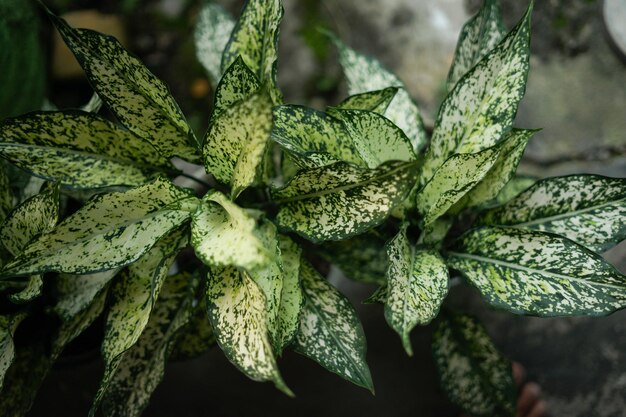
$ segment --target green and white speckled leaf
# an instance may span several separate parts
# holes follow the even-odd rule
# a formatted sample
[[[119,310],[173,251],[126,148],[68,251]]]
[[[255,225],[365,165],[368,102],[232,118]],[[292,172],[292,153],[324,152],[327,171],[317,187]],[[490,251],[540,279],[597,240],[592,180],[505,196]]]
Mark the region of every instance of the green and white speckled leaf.
[[[269,86],[269,92],[273,102],[276,106],[282,102],[282,95],[276,83],[279,27],[283,14],[283,8],[280,0],[248,0],[233,30],[223,53],[221,67],[224,72],[240,55],[248,67],[255,73],[261,83]]]
[[[10,294],[7,298],[12,302],[18,304],[23,304],[28,302],[40,296],[43,288],[43,279],[42,275],[33,275],[28,278],[26,286],[17,293]]]
[[[13,208],[13,196],[10,185],[9,177],[8,177],[4,163],[0,163],[0,221],[3,221]]]
[[[525,91],[529,60],[530,20],[532,2],[525,15],[514,29],[467,74],[460,80],[444,100],[440,108],[421,176],[421,184],[425,184],[451,155],[458,153],[475,153],[495,145],[502,140],[511,127],[519,103]]]
[[[336,266],[349,278],[361,282],[383,285],[386,281],[385,276],[388,265],[388,261],[384,247],[386,242],[385,238],[373,232],[367,232],[345,240],[325,242],[317,248],[317,252],[326,260]]]
[[[382,223],[394,207],[403,201],[415,181],[416,173],[416,163],[392,161],[384,164],[374,170],[361,169],[345,163],[339,163],[298,173],[284,187],[273,192],[273,198],[279,200],[280,208],[276,219],[278,226],[286,230],[293,231],[315,242],[344,239],[364,232]]]
[[[373,391],[374,387],[369,369],[365,359],[366,351],[366,342],[364,333],[355,310],[348,300],[333,287],[308,263],[303,262],[300,267],[300,274],[305,297],[305,301],[300,320],[300,326],[294,342],[294,350],[315,361],[328,370],[335,373],[357,385]]]
[[[283,381],[278,369],[268,334],[266,306],[266,301],[263,292],[247,273],[234,267],[216,268],[209,274],[206,293],[209,319],[214,330],[218,343],[226,356],[239,370],[255,381],[272,381],[277,388],[289,395],[293,395]]]
[[[54,306],[54,312],[60,316],[63,320],[69,320],[86,309],[94,300],[97,296],[106,290],[109,283],[118,273],[120,269],[115,269],[93,274],[79,275],[60,274],[55,283],[56,299],[58,300]]]
[[[300,319],[300,315],[304,302],[304,297],[300,281],[301,247],[286,236],[279,235],[280,260],[282,265],[282,286],[280,304],[278,312],[277,329],[274,343],[275,351],[279,356],[287,345],[292,343],[296,335],[299,325]]]
[[[53,181],[59,181],[65,185],[81,188],[91,188],[120,185],[139,185],[145,183],[159,171],[174,171],[174,167],[147,142],[134,134],[95,114],[76,111],[40,112],[5,120],[0,125],[0,156],[36,176]]]
[[[398,87],[388,87],[380,90],[361,93],[350,96],[336,106],[327,108],[327,112],[332,115],[337,109],[366,110],[378,113],[383,116],[399,89]]]
[[[196,56],[207,72],[212,83],[216,85],[220,79],[222,74],[221,67],[222,54],[227,44],[235,24],[234,19],[221,6],[210,1],[205,1],[199,14],[196,23],[194,31],[194,38],[196,50]]]
[[[252,95],[248,99],[236,103],[231,107],[219,113],[213,120],[205,141],[203,152],[206,170],[214,175],[217,180],[232,187],[232,197],[236,198],[243,189],[257,182],[262,175],[262,162],[269,141],[272,122],[272,105],[268,95],[262,92]]]
[[[483,325],[474,318],[466,315],[454,314],[444,314],[433,336],[433,354],[440,376],[440,383],[450,400],[472,416],[481,417],[512,417],[516,415],[516,391],[512,373],[512,364],[501,355],[493,344]]]
[[[13,340],[13,337],[18,325],[25,318],[25,314],[1,315],[0,317],[0,391],[2,388],[5,375],[13,361],[15,356],[15,348]]]
[[[191,242],[196,254],[201,261],[208,265],[225,267],[231,265],[251,269],[266,263],[271,259],[272,254],[269,248],[264,247],[263,243],[256,234],[256,219],[219,192],[213,192],[207,194],[192,217],[191,234]]]
[[[252,71],[248,68],[239,56],[226,71],[220,80],[215,92],[213,112],[212,117],[217,117],[218,113],[234,105],[235,103],[246,99],[260,88],[260,84],[257,78]]]
[[[53,271],[77,274],[85,274],[117,268],[132,263],[145,253],[163,236],[189,219],[190,212],[167,207],[183,200],[196,200],[189,191],[179,188],[166,179],[159,178],[151,183],[125,191],[99,195],[91,199],[79,210],[67,218],[47,234],[42,235],[30,242],[19,257],[5,266],[2,275],[28,275]]]
[[[500,191],[496,197],[494,201],[495,205],[501,205],[508,202],[518,195],[522,192],[526,190],[537,182],[537,178],[528,176],[514,176]]]
[[[180,250],[188,244],[187,228],[182,228],[161,239],[153,248],[124,270],[110,289],[110,305],[106,320],[104,338],[102,345],[102,353],[105,364],[105,372],[92,408],[93,413],[108,391],[111,383],[121,371],[118,368],[125,358],[124,354],[135,345],[144,331],[150,319],[162,286],[167,276],[169,270]]]
[[[312,153],[329,155],[334,159],[360,165],[364,165],[357,148],[344,123],[332,115],[307,107],[295,105],[282,105],[274,108],[273,115],[272,139],[294,155],[307,156]],[[325,165],[328,161],[323,158],[318,166]]]
[[[153,145],[161,154],[167,157],[177,156],[192,161],[198,160],[198,142],[186,121],[183,114],[164,83],[156,77],[135,57],[125,50],[115,38],[87,29],[76,29],[71,27],[62,19],[49,12],[50,18],[84,70],[93,88],[124,126]]]
[[[438,219],[424,227],[424,229],[418,240],[418,244],[422,244],[428,247],[440,248],[444,239],[447,235],[454,222],[454,219],[450,217],[439,217]]]
[[[448,291],[448,270],[446,264],[437,251],[414,249],[407,238],[405,225],[394,238],[387,243],[386,250],[389,261],[389,266],[386,274],[387,280],[384,314],[387,322],[400,336],[404,348],[410,357],[413,353],[410,338],[410,332],[417,324],[425,325],[435,318]]]
[[[402,130],[395,125],[388,119],[377,113],[365,110],[337,109],[333,114],[343,121],[361,158],[369,168],[375,168],[385,162],[394,160],[399,161],[412,161],[416,159],[411,143]]]
[[[520,314],[543,316],[605,315],[626,306],[626,278],[600,256],[564,237],[532,230],[525,230],[508,227],[484,227],[469,231],[458,240],[454,247],[448,251],[448,265],[462,273],[472,285],[476,287],[490,304]]]
[[[171,354],[172,360],[183,360],[195,358],[201,355],[215,345],[216,341],[214,332],[208,318],[205,298],[197,302],[197,304],[188,323],[180,331]]]
[[[626,179],[581,174],[569,176],[544,179],[522,193],[503,206],[491,209],[480,215],[478,220],[480,224],[491,224],[508,225],[520,228],[531,229],[549,232],[564,236],[594,251],[604,251],[626,238]]]
[[[452,155],[435,173],[431,180],[416,194],[416,206],[423,217],[423,224],[427,226],[445,213],[467,193],[484,178],[497,161],[499,154],[499,147],[494,147],[475,154],[460,154]]]
[[[448,91],[452,90],[461,77],[474,67],[478,62],[502,40],[506,33],[506,29],[503,22],[501,14],[499,0],[484,0],[482,7],[477,14],[468,21],[462,28],[456,48],[455,55],[448,76],[447,85]]]
[[[111,380],[102,401],[103,414],[109,417],[139,417],[149,402],[151,396],[163,377],[167,360],[173,348],[180,330],[188,323],[193,312],[192,304],[194,291],[197,281],[187,275],[181,274],[167,277],[146,327],[134,346],[124,353],[119,362],[115,374]]]
[[[348,91],[350,95],[368,92],[389,87],[395,87],[399,88],[390,104],[387,108],[384,115],[402,130],[410,140],[414,150],[418,154],[424,147],[428,140],[418,107],[410,96],[401,80],[374,58],[361,54],[350,48],[333,36],[331,36],[338,49],[340,63],[343,68],[348,84]]]

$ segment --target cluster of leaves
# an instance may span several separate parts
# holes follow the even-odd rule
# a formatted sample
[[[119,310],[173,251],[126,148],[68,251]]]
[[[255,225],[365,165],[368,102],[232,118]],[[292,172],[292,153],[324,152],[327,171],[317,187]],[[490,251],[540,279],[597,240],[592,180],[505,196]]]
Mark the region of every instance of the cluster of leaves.
[[[347,79],[350,97],[323,111],[284,103],[276,82],[278,32],[283,12],[280,0],[248,0],[237,22],[218,6],[208,3],[201,9],[195,33],[198,57],[216,88],[210,126],[203,139],[196,138],[164,83],[112,38],[90,30],[73,28],[49,11],[50,18],[86,72],[97,98],[82,110],[34,112],[0,122],[0,156],[8,162],[0,172],[0,204],[2,249],[0,337],[0,381],[5,381],[0,403],[2,415],[23,415],[30,406],[40,382],[67,345],[102,315],[105,329],[102,350],[106,370],[92,408],[92,415],[101,407],[106,416],[139,416],[163,375],[166,359],[197,356],[217,342],[229,360],[252,380],[271,381],[288,395],[293,395],[279,373],[277,358],[289,347],[357,385],[373,390],[363,331],[352,305],[316,270],[320,257],[334,263],[350,278],[380,285],[369,301],[383,303],[385,317],[411,355],[410,331],[435,319],[448,292],[451,269],[458,271],[492,305],[516,313],[542,316],[604,315],[626,306],[626,278],[597,255],[626,237],[626,180],[589,175],[549,178],[533,184],[514,175],[525,147],[535,131],[511,126],[525,88],[528,69],[531,6],[515,27],[506,34],[496,1],[486,0],[482,10],[463,27],[448,80],[448,91],[430,138],[423,126],[418,108],[399,79],[374,59],[356,52],[331,35]],[[515,399],[510,365],[495,349],[482,325],[470,316],[444,311],[439,320],[432,347],[443,385],[452,400],[474,416],[514,415]],[[180,174],[172,159],[203,164],[213,185],[199,192],[179,187],[172,180]],[[49,324],[39,337],[19,339],[20,328],[45,315]],[[98,96],[116,118],[116,123],[98,115]],[[9,187],[19,177],[22,187]]]

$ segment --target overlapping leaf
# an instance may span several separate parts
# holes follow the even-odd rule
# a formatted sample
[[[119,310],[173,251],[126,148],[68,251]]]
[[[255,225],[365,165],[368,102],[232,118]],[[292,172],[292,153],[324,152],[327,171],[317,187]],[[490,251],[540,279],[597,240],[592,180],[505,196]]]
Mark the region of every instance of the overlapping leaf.
[[[272,381],[277,388],[289,395],[293,395],[283,381],[278,369],[268,334],[266,306],[266,301],[263,292],[247,273],[234,267],[213,268],[208,278],[206,295],[209,318],[219,344],[226,356],[236,367],[253,380],[260,381]]]
[[[300,322],[300,316],[304,301],[304,297],[300,280],[301,250],[300,246],[284,235],[278,235],[282,272],[282,286],[280,302],[278,313],[276,335],[274,343],[276,352],[279,356],[286,346],[290,344],[295,338]]]
[[[60,274],[55,284],[55,288],[57,296],[57,301],[54,307],[54,311],[64,320],[69,320],[89,307],[92,303],[102,292],[106,291],[108,285],[111,281],[118,273],[120,269],[114,269],[94,274],[78,275]]]
[[[244,62],[255,74],[261,83],[269,86],[269,92],[274,104],[279,104],[282,100],[282,95],[276,83],[276,76],[278,53],[278,45],[279,27],[283,14],[283,8],[280,0],[248,0],[232,32],[229,40],[224,49],[221,64],[222,71],[225,71],[240,55]]]
[[[331,114],[331,115],[339,109],[358,110],[368,110],[383,115],[389,106],[399,89],[398,87],[388,87],[383,89],[356,94],[349,97],[344,100],[336,106],[327,108],[327,113]]]
[[[196,211],[192,216],[191,241],[197,256],[207,265],[224,267],[232,265],[250,269],[257,267],[269,262],[273,255],[269,248],[264,247],[263,243],[256,234],[256,219],[234,203],[230,202],[222,193],[214,192],[206,195]]]
[[[180,331],[172,351],[171,356],[173,360],[184,360],[194,358],[204,353],[216,344],[216,337],[208,318],[206,302],[204,297],[195,307],[189,321]]]
[[[445,314],[433,336],[433,355],[439,372],[441,385],[451,401],[473,416],[480,417],[514,417],[516,408],[516,390],[512,375],[511,363],[503,357],[493,344],[484,327],[473,317],[457,314]]]
[[[423,224],[427,226],[445,213],[466,194],[476,186],[487,174],[497,161],[499,154],[499,147],[494,147],[475,154],[460,154],[452,155],[435,173],[430,181],[416,194],[416,206],[422,215]]]
[[[300,274],[305,297],[305,301],[300,322],[300,326],[294,344],[295,350],[317,362],[325,368],[358,385],[373,391],[373,384],[368,366],[365,360],[366,348],[366,342],[364,334],[356,313],[349,301],[334,288],[307,263],[301,263]]]
[[[204,67],[208,74],[212,83],[216,85],[220,79],[222,74],[221,67],[222,54],[227,44],[235,24],[233,18],[219,5],[212,2],[206,1],[203,5],[201,10],[198,16],[194,31],[194,38],[196,49],[196,55],[199,61]]]
[[[418,107],[408,93],[404,85],[397,76],[388,70],[377,60],[359,53],[344,44],[332,35],[339,52],[339,59],[348,82],[348,90],[351,95],[392,87],[399,88],[393,99],[387,108],[384,115],[402,130],[410,140],[415,152],[418,153],[427,144],[427,137]]]
[[[27,275],[52,271],[80,274],[84,274],[117,268],[132,263],[151,248],[160,238],[186,221],[190,216],[190,212],[167,206],[188,200],[194,203],[196,199],[188,191],[179,188],[167,180],[160,178],[150,183],[124,192],[117,192],[95,196],[75,213],[67,218],[48,233],[40,236],[29,243],[20,256],[4,267],[3,275]]]
[[[502,40],[506,33],[501,14],[499,0],[484,0],[482,7],[477,14],[464,25],[461,31],[456,48],[455,55],[448,76],[447,85],[448,91],[452,90],[461,77],[477,64],[480,60]]]
[[[84,70],[93,88],[124,126],[153,145],[165,157],[179,156],[192,161],[198,160],[198,144],[180,109],[164,83],[156,77],[136,58],[126,51],[116,39],[88,29],[76,29],[71,27],[62,19],[49,12],[52,21]]]
[[[259,180],[263,168],[262,163],[268,144],[272,123],[272,104],[266,93],[261,92],[251,96],[245,100],[235,103],[232,107],[220,112],[216,118],[212,120],[212,125],[206,136],[203,153],[206,169],[222,183],[230,184],[232,189],[231,196],[235,199],[241,191]]]
[[[528,71],[531,6],[515,28],[466,75],[459,81],[443,102],[440,108],[421,176],[421,184],[425,184],[448,158],[455,153],[474,153],[493,146],[499,142],[510,129],[520,101],[524,93]]]
[[[518,195],[522,192],[526,190],[537,182],[536,178],[529,176],[519,175],[521,176],[514,176],[500,191],[496,197],[494,201],[495,205],[500,205],[508,202]]]
[[[490,304],[516,313],[544,316],[605,315],[626,306],[626,278],[600,256],[564,237],[531,230],[525,230],[508,227],[484,227],[467,232],[448,253],[448,265],[462,273],[472,285],[476,287]]]
[[[4,163],[0,163],[0,221],[3,221],[13,208],[13,196],[12,194],[8,176]]]
[[[75,187],[88,188],[121,185],[139,185],[145,183],[160,170],[173,171],[173,166],[146,141],[95,114],[75,111],[32,113],[16,118],[3,121],[0,125],[0,155],[19,167],[37,176]]]
[[[13,361],[15,356],[15,348],[13,340],[13,337],[19,323],[24,319],[25,315],[17,313],[19,314],[5,315],[0,316],[0,391],[2,388],[5,375]]]
[[[146,324],[145,328],[135,345],[125,352],[118,365],[117,369],[103,398],[102,405],[104,415],[111,417],[139,417],[148,404],[151,396],[163,377],[167,360],[177,339],[178,332],[189,322],[193,311],[192,304],[194,291],[197,281],[184,273],[167,278],[149,320]]]
[[[293,231],[313,241],[338,240],[354,236],[382,223],[396,205],[403,201],[415,181],[416,164],[396,161],[386,163],[373,170],[360,169],[345,163],[340,163],[297,173],[286,186],[273,192],[273,198],[279,200],[280,208],[276,219],[279,226],[286,230]]]
[[[550,232],[565,236],[594,251],[605,251],[626,237],[626,180],[592,175],[573,175],[545,179],[523,192],[503,206],[486,211],[478,218],[479,224],[499,224]]]
[[[403,346],[409,356],[413,353],[409,336],[412,329],[418,324],[426,325],[436,316],[443,301],[448,291],[448,270],[442,258],[436,251],[415,249],[410,244],[406,235],[406,226],[386,245],[386,250],[389,261],[389,265],[386,276],[387,280],[384,300],[386,321],[401,337]]]
[[[212,117],[216,118],[220,112],[234,105],[235,103],[246,99],[260,88],[260,83],[254,73],[248,68],[239,56],[231,66],[227,68],[223,76],[220,80],[215,92],[213,112]]]

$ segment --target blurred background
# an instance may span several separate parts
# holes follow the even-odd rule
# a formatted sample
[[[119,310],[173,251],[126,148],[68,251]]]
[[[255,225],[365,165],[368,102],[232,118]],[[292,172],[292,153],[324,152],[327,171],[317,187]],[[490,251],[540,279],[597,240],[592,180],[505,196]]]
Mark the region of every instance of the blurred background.
[[[515,124],[519,127],[544,129],[531,141],[518,172],[538,177],[590,172],[615,177],[626,177],[626,0],[538,0],[533,17],[531,69],[526,93]],[[336,278],[337,287],[352,300],[360,314],[368,341],[368,358],[376,387],[375,396],[346,382],[297,354],[287,353],[280,363],[284,378],[298,396],[290,400],[268,384],[253,383],[235,369],[216,348],[196,360],[169,364],[163,381],[144,415],[148,417],[339,416],[458,416],[439,389],[430,352],[431,326],[416,329],[413,334],[414,358],[406,357],[396,334],[385,324],[381,307],[360,304],[375,288]],[[431,127],[446,88],[444,83],[461,26],[480,7],[480,0],[284,0],[285,14],[281,30],[278,80],[287,102],[320,108],[340,101],[347,94],[334,49],[316,29],[321,26],[335,31],[345,43],[360,51],[374,56],[399,75],[421,107],[426,125]],[[623,417],[626,409],[626,311],[604,318],[541,319],[515,316],[488,308],[474,290],[459,285],[450,292],[449,303],[481,317],[502,353],[526,366],[529,377],[542,385],[550,416]],[[214,89],[196,58],[192,30],[202,0],[50,0],[45,3],[75,26],[92,28],[115,36],[168,85],[198,136],[205,134]],[[39,11],[24,0],[0,0],[0,119],[49,106],[80,107],[93,93],[76,61]],[[96,353],[80,361],[58,365],[44,385],[30,416],[86,416],[103,370]],[[501,0],[506,25],[511,28],[527,7],[527,1]],[[625,243],[605,254],[622,272],[626,272],[626,247]],[[236,17],[244,4],[241,0],[217,0]]]

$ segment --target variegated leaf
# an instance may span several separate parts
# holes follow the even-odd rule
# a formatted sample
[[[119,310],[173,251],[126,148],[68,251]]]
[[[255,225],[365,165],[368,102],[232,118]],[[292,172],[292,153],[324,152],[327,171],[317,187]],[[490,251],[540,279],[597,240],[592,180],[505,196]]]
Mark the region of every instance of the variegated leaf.
[[[213,112],[212,117],[215,118],[219,113],[235,104],[235,103],[246,99],[260,88],[260,84],[254,73],[248,68],[239,56],[231,66],[227,68],[223,76],[220,80],[215,92]]]
[[[191,242],[196,254],[206,265],[223,267],[231,265],[251,269],[269,262],[273,255],[270,248],[264,247],[263,243],[256,233],[256,219],[219,192],[213,192],[207,194],[192,217],[191,234]]]
[[[499,154],[499,148],[494,147],[475,154],[460,154],[452,155],[435,173],[431,180],[416,194],[416,206],[423,217],[422,222],[426,226],[445,214],[449,209],[484,178],[497,161]]]
[[[336,106],[327,108],[327,113],[332,114],[338,109],[363,110],[368,110],[383,115],[389,106],[399,89],[398,87],[388,87],[380,90],[366,92],[353,95],[344,100]]]
[[[356,146],[345,125],[342,121],[331,115],[308,107],[293,105],[282,105],[274,108],[273,115],[272,139],[286,149],[297,156],[304,156],[311,157],[311,153],[331,156],[333,159],[329,160],[323,157],[315,165],[320,166],[340,160],[358,165],[365,165]]]
[[[389,267],[386,274],[387,280],[384,312],[387,323],[400,335],[403,346],[409,356],[413,354],[410,339],[410,332],[417,324],[426,325],[436,316],[443,301],[448,291],[448,270],[445,263],[437,251],[416,249],[408,242],[405,225],[394,238],[387,243],[386,250],[389,261]]]
[[[174,172],[174,167],[147,142],[128,131],[95,114],[75,111],[30,113],[13,119],[7,119],[0,124],[0,156],[36,176],[80,188],[90,188],[119,185],[139,185],[144,183],[160,171]]]
[[[230,196],[234,199],[244,189],[258,181],[262,173],[262,161],[268,144],[272,122],[272,105],[266,93],[261,92],[251,96],[245,100],[236,103],[231,107],[219,113],[212,123],[206,137],[203,152],[206,169],[220,182],[231,185],[232,191]]]
[[[362,327],[355,311],[349,301],[334,288],[307,263],[303,262],[300,267],[300,273],[305,299],[298,333],[294,342],[295,350],[315,361],[328,370],[348,380],[373,392],[374,388],[369,369],[365,359],[366,349],[366,342]]]
[[[448,158],[455,153],[475,153],[493,146],[500,141],[510,129],[520,101],[525,90],[529,61],[530,19],[532,8],[532,2],[525,15],[513,30],[466,75],[459,81],[443,102],[440,108],[421,176],[421,184],[425,184]]]
[[[402,130],[410,140],[415,152],[419,154],[428,141],[419,110],[416,104],[410,96],[401,80],[394,74],[384,67],[378,60],[359,53],[344,44],[332,35],[332,38],[337,46],[339,54],[339,59],[348,83],[348,93],[352,95],[395,86],[399,88],[390,104],[387,108],[384,115]]]
[[[43,288],[43,279],[42,275],[33,275],[29,277],[25,287],[18,292],[11,294],[7,297],[11,302],[18,304],[23,304],[28,302],[40,296]]]
[[[235,24],[234,19],[221,6],[210,1],[205,1],[199,14],[196,23],[194,31],[194,36],[196,51],[196,56],[207,72],[212,83],[216,85],[220,79],[222,74],[221,67],[222,54],[227,44]]]
[[[532,230],[525,230],[508,227],[483,227],[466,232],[448,253],[448,265],[462,273],[481,293],[490,304],[520,314],[528,314],[541,316],[605,315],[626,306],[626,278],[600,256],[564,237]]]
[[[201,355],[215,345],[216,341],[215,334],[208,318],[207,312],[206,299],[203,298],[194,309],[191,317],[189,321],[180,331],[172,351],[171,356],[172,360],[183,360],[195,358]]]
[[[233,267],[214,268],[209,275],[206,294],[209,318],[219,344],[228,359],[241,371],[253,380],[260,381],[272,381],[277,388],[289,395],[294,395],[283,381],[278,369],[271,344],[268,336],[266,302],[263,292],[246,272]]]
[[[461,77],[474,67],[480,60],[502,40],[506,33],[506,29],[502,20],[500,8],[499,0],[484,0],[482,7],[477,14],[468,21],[462,28],[456,48],[455,55],[448,76],[447,85],[448,91],[452,90]]]
[[[105,372],[92,407],[91,414],[95,413],[98,406],[110,389],[111,383],[120,372],[119,367],[124,360],[123,354],[134,346],[140,338],[149,321],[162,286],[173,263],[179,251],[188,244],[187,228],[182,228],[161,239],[154,247],[121,273],[120,279],[113,284],[110,291],[110,307],[106,319],[105,332],[102,347],[102,353],[105,364]]]
[[[197,199],[190,195],[189,191],[179,188],[167,180],[160,178],[150,183],[124,192],[117,192],[95,196],[75,213],[67,218],[48,233],[42,235],[30,242],[19,257],[5,266],[1,276],[20,275],[28,275],[53,271],[77,274],[85,274],[117,268],[132,263],[151,248],[160,238],[189,219],[190,212],[167,207],[186,199],[193,202]]]
[[[513,379],[511,363],[498,352],[482,324],[472,317],[458,314],[445,314],[433,336],[433,355],[439,372],[441,385],[451,401],[473,416],[480,417],[512,417],[516,415],[516,391]]]
[[[418,244],[440,248],[443,240],[447,235],[454,222],[454,219],[450,217],[439,217],[438,219],[424,227],[422,233],[419,238]]]
[[[13,208],[13,194],[11,190],[9,179],[4,163],[0,163],[0,221],[3,221]]]
[[[604,177],[595,175],[578,175],[549,178],[540,181],[504,205],[484,212],[478,219],[479,224],[491,224],[508,225],[520,228],[531,229],[549,232],[564,236],[594,251],[604,251],[626,238],[626,179]]]
[[[280,104],[282,100],[282,95],[276,83],[279,27],[283,14],[283,8],[280,0],[248,0],[232,32],[229,40],[223,52],[221,66],[223,72],[240,56],[248,67],[255,73],[261,83],[269,86],[269,92],[274,104]]]
[[[113,269],[103,272],[84,275],[78,275],[60,274],[55,283],[55,289],[57,296],[57,301],[54,307],[54,312],[60,316],[63,320],[69,320],[89,307],[97,296],[104,291],[109,283],[118,273],[120,269]]]
[[[333,113],[343,121],[361,158],[369,168],[375,168],[385,162],[394,160],[401,161],[412,161],[416,159],[411,143],[402,130],[395,125],[388,119],[377,113],[365,110],[338,109]]]
[[[345,240],[325,242],[319,246],[318,252],[322,257],[336,266],[349,278],[362,282],[383,285],[386,281],[385,276],[388,265],[388,260],[384,249],[385,243],[385,238],[374,232],[368,232]]]
[[[1,315],[0,317],[0,391],[2,388],[5,375],[13,361],[15,356],[15,348],[13,340],[13,337],[19,323],[25,318],[25,314]]]
[[[279,226],[286,230],[293,231],[315,242],[344,239],[364,232],[382,223],[396,205],[403,201],[415,181],[416,171],[416,163],[392,161],[372,170],[360,169],[345,163],[340,163],[297,173],[286,186],[273,192],[273,198],[279,200],[280,208],[276,219]]]
[[[161,154],[167,157],[177,156],[192,161],[198,160],[198,142],[186,121],[183,114],[164,83],[156,77],[135,57],[125,50],[115,38],[87,29],[76,29],[71,27],[62,19],[49,12],[51,19],[67,45],[74,54],[85,72],[93,88],[124,126],[153,145]]]
[[[474,188],[467,193],[457,205],[464,207],[473,207],[480,206],[496,198],[501,189],[513,178],[528,142],[536,131],[532,130],[513,129],[497,147],[499,152],[498,158],[490,170]]]
[[[194,291],[197,281],[184,273],[167,278],[145,329],[134,346],[124,353],[117,367],[117,371],[111,380],[102,402],[103,414],[110,417],[139,417],[149,402],[151,396],[163,377],[167,360],[177,339],[178,332],[189,322],[193,309],[192,304]]]
[[[496,197],[494,201],[495,205],[501,205],[508,202],[518,195],[522,192],[526,190],[537,182],[537,178],[529,176],[514,176],[500,191]]]
[[[280,260],[282,265],[282,286],[279,310],[278,315],[276,335],[274,343],[276,353],[280,355],[286,346],[292,343],[296,335],[299,325],[300,319],[300,315],[304,302],[304,297],[300,281],[301,247],[286,236],[279,235]]]

